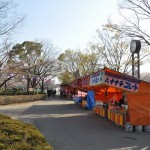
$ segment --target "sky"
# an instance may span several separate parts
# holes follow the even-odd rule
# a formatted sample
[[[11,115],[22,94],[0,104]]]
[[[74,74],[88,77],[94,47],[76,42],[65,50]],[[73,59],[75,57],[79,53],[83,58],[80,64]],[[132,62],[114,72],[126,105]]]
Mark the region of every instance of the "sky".
[[[47,40],[53,43],[57,47],[64,51],[69,48],[72,49],[83,49],[87,46],[88,42],[93,39],[97,29],[100,29],[102,25],[104,25],[109,17],[115,17],[115,15],[118,10],[118,0],[37,0],[13,0],[17,6],[16,8],[17,14],[26,16],[22,27],[18,31],[15,37],[15,42],[18,43],[28,40],[32,41],[37,40]],[[141,72],[145,72],[150,64],[146,64],[148,65],[141,66]]]
[[[23,15],[27,15],[23,26],[17,34],[16,41],[21,42],[26,40],[45,39],[51,41],[55,46],[60,48],[64,50],[68,48],[75,49],[81,48],[85,48],[87,44],[92,38],[98,28],[102,25],[106,23],[107,19],[113,12],[117,10],[117,0],[37,0],[13,0],[17,5],[16,9],[17,9],[18,14]]]

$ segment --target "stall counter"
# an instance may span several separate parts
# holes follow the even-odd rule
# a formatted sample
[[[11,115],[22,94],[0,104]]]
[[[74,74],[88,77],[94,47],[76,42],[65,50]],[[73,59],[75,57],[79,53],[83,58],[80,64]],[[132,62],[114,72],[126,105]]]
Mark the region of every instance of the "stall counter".
[[[117,110],[108,110],[108,119],[120,126],[124,127],[124,121],[125,113],[121,111]]]

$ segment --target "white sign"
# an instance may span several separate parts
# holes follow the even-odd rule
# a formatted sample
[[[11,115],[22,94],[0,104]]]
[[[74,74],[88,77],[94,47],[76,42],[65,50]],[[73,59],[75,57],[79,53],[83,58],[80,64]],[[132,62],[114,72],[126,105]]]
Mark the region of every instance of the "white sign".
[[[103,83],[104,77],[104,71],[101,71],[97,72],[91,75],[90,78],[90,85],[96,85],[102,83]]]

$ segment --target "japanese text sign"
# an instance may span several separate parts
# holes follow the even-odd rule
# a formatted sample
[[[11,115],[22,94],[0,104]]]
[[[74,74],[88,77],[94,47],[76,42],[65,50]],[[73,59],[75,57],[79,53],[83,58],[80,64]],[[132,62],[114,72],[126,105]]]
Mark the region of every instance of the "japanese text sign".
[[[96,85],[102,83],[103,83],[104,77],[104,71],[101,71],[97,72],[91,75],[90,78],[90,85]]]
[[[104,82],[105,84],[120,88],[124,89],[125,90],[134,92],[138,92],[140,81],[140,80],[133,78],[129,76],[127,76],[120,74],[114,74],[109,72],[105,72]]]

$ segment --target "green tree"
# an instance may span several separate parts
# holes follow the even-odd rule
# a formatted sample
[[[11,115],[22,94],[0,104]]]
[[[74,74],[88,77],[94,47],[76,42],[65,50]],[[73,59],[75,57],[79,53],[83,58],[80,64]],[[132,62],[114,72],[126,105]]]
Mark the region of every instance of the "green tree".
[[[86,53],[80,51],[76,51],[68,49],[63,53],[60,55],[58,59],[60,60],[62,67],[62,72],[59,77],[60,80],[65,83],[84,76],[84,75],[91,74],[93,72],[98,70],[101,66],[99,57],[99,53],[93,51],[89,49],[86,50]]]
[[[9,54],[9,63],[13,66],[17,65],[17,69],[16,71],[17,73],[22,75],[27,81],[27,89],[28,91],[29,87],[36,88],[38,84],[39,85],[41,86],[41,89],[43,92],[45,79],[51,75],[51,78],[56,76],[56,70],[55,72],[53,71],[58,69],[58,66],[54,57],[54,55],[50,55],[50,51],[51,53],[54,49],[52,45],[48,48],[45,48],[42,42],[41,43],[39,42],[26,41],[21,44],[17,44],[14,46],[13,46],[12,50]]]
[[[61,83],[65,83],[63,84],[68,83],[74,79],[75,79],[72,74],[68,71],[67,70],[63,72],[59,75],[59,80],[63,82]]]
[[[28,41],[26,41],[21,44],[16,44],[16,45],[12,47],[12,49],[9,53],[9,64],[13,66],[16,66],[16,71],[17,73],[21,73],[25,78],[27,81],[27,89],[29,89],[30,83],[32,87],[35,87],[36,85],[37,80],[34,80],[37,78],[34,78],[37,73],[36,70],[36,68],[40,61],[40,56],[42,52],[42,45],[39,43],[32,42]]]

